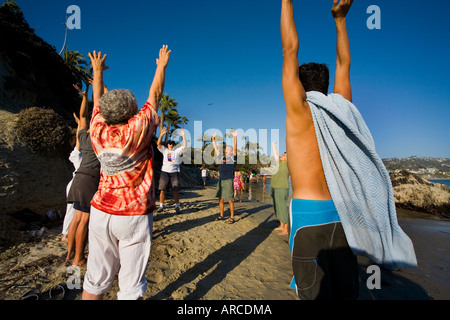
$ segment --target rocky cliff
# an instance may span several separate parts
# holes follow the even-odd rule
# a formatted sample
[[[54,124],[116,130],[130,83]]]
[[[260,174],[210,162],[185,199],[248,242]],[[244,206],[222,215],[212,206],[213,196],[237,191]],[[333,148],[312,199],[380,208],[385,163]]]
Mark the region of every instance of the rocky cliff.
[[[420,177],[419,175],[413,174],[405,170],[397,173],[393,173],[390,175],[394,192],[395,200],[398,207],[431,214],[440,217],[450,219],[450,188],[442,184],[432,183]]]
[[[25,20],[22,12],[14,1],[9,1],[0,5],[0,33],[1,37],[0,46],[0,109],[16,113],[25,108],[34,107],[45,107],[53,109],[66,120],[72,120],[72,113],[79,108],[79,100],[77,92],[73,89],[72,84],[77,83],[77,79],[69,68],[65,64],[63,59],[52,46],[36,35]]]

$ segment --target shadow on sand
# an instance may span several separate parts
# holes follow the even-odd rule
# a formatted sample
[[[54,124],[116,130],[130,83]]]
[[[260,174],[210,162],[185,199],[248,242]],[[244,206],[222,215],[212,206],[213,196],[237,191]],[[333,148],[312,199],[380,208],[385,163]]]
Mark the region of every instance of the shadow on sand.
[[[177,280],[171,283],[160,292],[149,299],[152,300],[157,300],[166,298],[171,296],[173,292],[194,280],[200,275],[212,269],[214,269],[211,273],[199,281],[196,287],[189,295],[184,298],[186,300],[194,300],[202,298],[207,292],[226,277],[228,273],[236,267],[250,255],[272,232],[276,225],[272,219],[272,217],[268,217],[256,227],[227,245],[212,253],[205,259],[184,272]],[[269,207],[270,205],[259,207],[251,209],[245,211],[246,216],[256,213]],[[200,222],[205,223],[213,220],[213,217],[206,217]],[[235,211],[236,215],[243,215],[244,212]]]
[[[369,289],[368,283],[373,284],[373,278],[370,277],[375,274],[366,270],[371,265],[369,260],[363,257],[358,257],[359,273],[360,278],[359,293],[359,300],[434,300],[427,293],[423,287],[416,283],[398,274],[400,271],[390,271],[380,266],[381,276],[380,289]]]

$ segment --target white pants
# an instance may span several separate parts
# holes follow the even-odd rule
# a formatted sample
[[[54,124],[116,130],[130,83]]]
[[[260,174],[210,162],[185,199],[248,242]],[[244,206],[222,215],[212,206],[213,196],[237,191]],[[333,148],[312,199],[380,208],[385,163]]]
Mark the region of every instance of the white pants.
[[[66,235],[68,234],[68,230],[70,226],[72,220],[74,216],[75,210],[73,206],[73,203],[67,203],[66,210],[66,212],[63,224],[62,234]],[[73,178],[68,184],[66,188],[66,199],[67,197],[73,181]]]
[[[111,286],[117,273],[118,273],[119,288],[118,297],[119,300],[135,300],[144,295],[147,287],[147,281],[145,277],[151,246],[153,223],[153,214],[140,216],[118,216],[105,213],[91,206],[89,229],[89,252],[87,264],[87,271],[84,280],[83,289],[92,294],[99,295],[106,293]]]

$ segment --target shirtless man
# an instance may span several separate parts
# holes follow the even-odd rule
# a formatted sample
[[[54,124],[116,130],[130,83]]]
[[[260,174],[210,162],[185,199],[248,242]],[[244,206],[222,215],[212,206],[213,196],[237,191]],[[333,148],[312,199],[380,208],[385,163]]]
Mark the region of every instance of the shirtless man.
[[[339,219],[328,188],[322,164],[310,107],[306,100],[308,91],[318,91],[328,95],[329,73],[326,65],[312,63],[299,67],[299,41],[294,18],[294,13],[292,0],[282,0],[281,27],[281,34],[283,50],[283,76],[282,83],[287,113],[286,127],[287,139],[287,152],[291,160],[288,164],[291,177],[293,192],[293,199],[291,203],[291,235],[290,240],[295,282],[295,287],[300,298],[305,299],[353,299],[357,297],[358,280],[356,259],[348,245],[341,224],[335,220]],[[341,0],[338,6],[338,0],[333,0],[332,13],[336,24],[337,36],[337,62],[334,92],[340,94],[347,100],[352,101],[352,94],[350,82],[350,67],[351,61],[349,41],[346,26],[346,16],[354,0]],[[309,235],[313,237],[330,236],[338,247],[334,248],[317,248],[315,238],[311,243],[307,243],[301,236],[301,232],[297,233],[294,214],[299,213],[304,216],[304,213],[319,212],[323,216],[322,211],[330,215],[330,222],[336,222],[334,226],[336,232],[320,229]],[[319,264],[315,285],[308,272],[308,265],[317,268]],[[332,250],[341,254],[330,254],[321,260],[321,253]],[[304,257],[317,257],[308,262],[300,261]],[[297,252],[292,252],[295,245]]]

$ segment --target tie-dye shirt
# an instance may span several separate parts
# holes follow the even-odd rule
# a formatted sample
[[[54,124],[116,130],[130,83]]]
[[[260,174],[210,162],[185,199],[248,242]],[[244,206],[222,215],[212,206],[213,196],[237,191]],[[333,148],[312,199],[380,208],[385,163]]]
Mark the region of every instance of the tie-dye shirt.
[[[91,202],[92,206],[104,212],[115,215],[130,216],[150,214],[155,210],[155,193],[153,177],[153,150],[151,142],[160,120],[155,109],[147,102],[135,117],[130,119],[127,124],[116,126],[110,126],[106,124],[98,106],[94,107],[90,127],[91,137],[93,148],[101,164],[101,178],[98,190]]]

